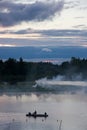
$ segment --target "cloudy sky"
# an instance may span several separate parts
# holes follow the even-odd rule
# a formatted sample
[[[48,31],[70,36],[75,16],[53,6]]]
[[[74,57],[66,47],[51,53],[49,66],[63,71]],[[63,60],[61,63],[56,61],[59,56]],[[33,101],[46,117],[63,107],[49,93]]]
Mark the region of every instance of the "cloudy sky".
[[[37,47],[41,47],[44,52],[52,53],[52,48],[67,47],[85,48],[87,48],[87,0],[0,0],[0,47],[24,47],[26,46],[31,47],[29,46]]]

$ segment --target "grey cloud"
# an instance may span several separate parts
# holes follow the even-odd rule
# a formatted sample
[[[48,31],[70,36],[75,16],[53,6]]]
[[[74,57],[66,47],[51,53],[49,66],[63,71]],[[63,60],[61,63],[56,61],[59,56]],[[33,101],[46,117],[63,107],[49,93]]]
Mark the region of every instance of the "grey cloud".
[[[83,24],[79,25],[73,26],[75,28],[80,29],[78,28],[87,29],[87,26]],[[85,30],[84,32],[86,32]]]
[[[53,15],[54,17],[56,13],[60,13],[62,10],[64,6],[64,1],[62,0],[61,1],[45,2],[36,1],[35,3],[29,4],[14,3],[10,2],[6,2],[0,1],[0,25],[3,26],[10,26],[18,24],[24,21],[28,22],[29,21],[35,20],[36,21],[41,21],[49,19],[53,17]],[[3,10],[7,10],[7,12],[5,11]]]
[[[36,30],[30,29],[27,29],[23,30],[19,31],[21,32],[17,31],[19,32],[10,32],[9,30],[5,31],[8,32],[12,34],[13,33],[13,34],[17,34],[17,37],[19,34],[19,38],[0,38],[0,43],[3,44],[10,44],[18,46],[38,46],[36,47],[41,46],[47,48],[50,46],[51,47],[66,46],[79,46],[86,45],[87,39],[87,30]],[[28,37],[26,39],[22,37],[20,37],[20,34],[30,34],[28,33],[32,34],[30,33],[34,34],[32,33],[37,33],[41,34],[41,38],[39,39],[32,39]],[[5,33],[4,31],[3,33]],[[43,41],[42,39],[43,37]]]
[[[42,30],[35,30],[31,28],[26,29],[17,31],[12,31],[8,30],[4,31],[0,31],[0,34],[6,34],[4,33],[14,34],[19,34],[17,35],[24,34],[31,34],[36,33],[41,34],[41,37],[51,37],[49,38],[54,37],[59,37],[57,36],[62,37],[72,37],[76,36],[74,37],[78,36],[82,36],[87,37],[87,30],[79,30],[78,28],[80,27],[81,28],[82,27],[87,28],[84,24],[80,25],[72,26],[77,29],[71,30],[60,30],[56,29]]]
[[[31,34],[36,32],[37,33],[39,31],[36,31],[30,28],[26,29],[25,29],[17,31],[13,32],[15,31],[11,32],[11,33],[15,34],[13,33],[18,34]]]
[[[0,31],[0,34],[32,34],[36,32],[36,33],[38,32],[30,28],[21,30],[15,31],[13,31],[8,29],[4,31]]]
[[[58,36],[56,37],[60,36],[64,36],[66,37],[69,36],[67,37],[71,36],[69,37],[73,36],[71,37],[76,36],[74,37],[79,36],[87,36],[87,31],[85,30],[78,30],[80,29],[72,30],[58,30],[52,29],[54,30],[40,30],[34,31],[41,34],[44,36]],[[80,26],[82,26],[81,24]]]
[[[67,1],[69,2],[65,2],[65,9],[69,9],[74,8],[79,6],[79,1]]]

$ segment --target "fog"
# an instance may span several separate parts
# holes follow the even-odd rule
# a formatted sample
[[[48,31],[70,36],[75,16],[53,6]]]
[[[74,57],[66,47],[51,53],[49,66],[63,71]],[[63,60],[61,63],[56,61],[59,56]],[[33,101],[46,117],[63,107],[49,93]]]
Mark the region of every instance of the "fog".
[[[62,80],[62,77],[60,77],[60,81],[58,76],[58,78],[50,80],[46,78],[40,79],[36,81],[36,84],[42,86],[44,86],[55,85],[53,86],[58,85],[67,85],[80,86],[84,87],[85,86],[86,88],[87,84],[87,81],[70,81],[66,80],[68,81]]]
[[[79,75],[80,76],[76,76],[76,79],[74,76],[73,80],[66,80],[66,77],[62,76],[57,76],[56,78],[50,79],[44,78],[37,80],[36,79],[36,84],[32,87],[39,87],[44,88],[50,90],[55,90],[56,92],[60,91],[58,92],[69,92],[67,91],[71,92],[82,91],[87,92],[87,81],[85,81],[81,80],[81,76]]]

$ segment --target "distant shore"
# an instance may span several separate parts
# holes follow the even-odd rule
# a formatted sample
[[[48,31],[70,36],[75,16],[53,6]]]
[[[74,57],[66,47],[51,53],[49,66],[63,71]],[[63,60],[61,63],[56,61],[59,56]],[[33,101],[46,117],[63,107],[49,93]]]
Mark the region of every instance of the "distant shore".
[[[87,79],[87,59],[83,59],[72,57],[70,61],[63,62],[63,63],[59,65],[55,65],[49,62],[46,63],[42,62],[37,62],[39,63],[33,62],[26,62],[21,58],[18,60],[10,58],[7,60],[6,61],[0,60],[0,91],[30,91],[28,92],[36,91],[40,91],[44,92],[51,91],[51,89],[49,90],[48,88],[44,87],[44,88],[39,85],[36,87],[34,86],[36,81],[40,79],[46,78],[51,80],[58,76],[62,76],[63,78],[63,80],[68,81],[68,80],[73,81],[77,80],[78,81],[86,81]],[[68,88],[66,87],[62,89],[65,89],[64,91]],[[57,89],[60,91],[62,90],[59,88]],[[72,84],[71,86],[73,86]]]

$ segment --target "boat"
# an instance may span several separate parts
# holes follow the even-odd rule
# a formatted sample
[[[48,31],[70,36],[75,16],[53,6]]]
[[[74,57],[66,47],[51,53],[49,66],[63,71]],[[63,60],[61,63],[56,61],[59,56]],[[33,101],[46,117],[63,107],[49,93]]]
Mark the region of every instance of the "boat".
[[[38,113],[34,114],[36,113],[32,113],[28,112],[30,113],[26,114],[27,117],[35,117],[33,118],[42,117],[47,118],[48,116],[49,115],[45,112],[44,114],[36,114]]]

